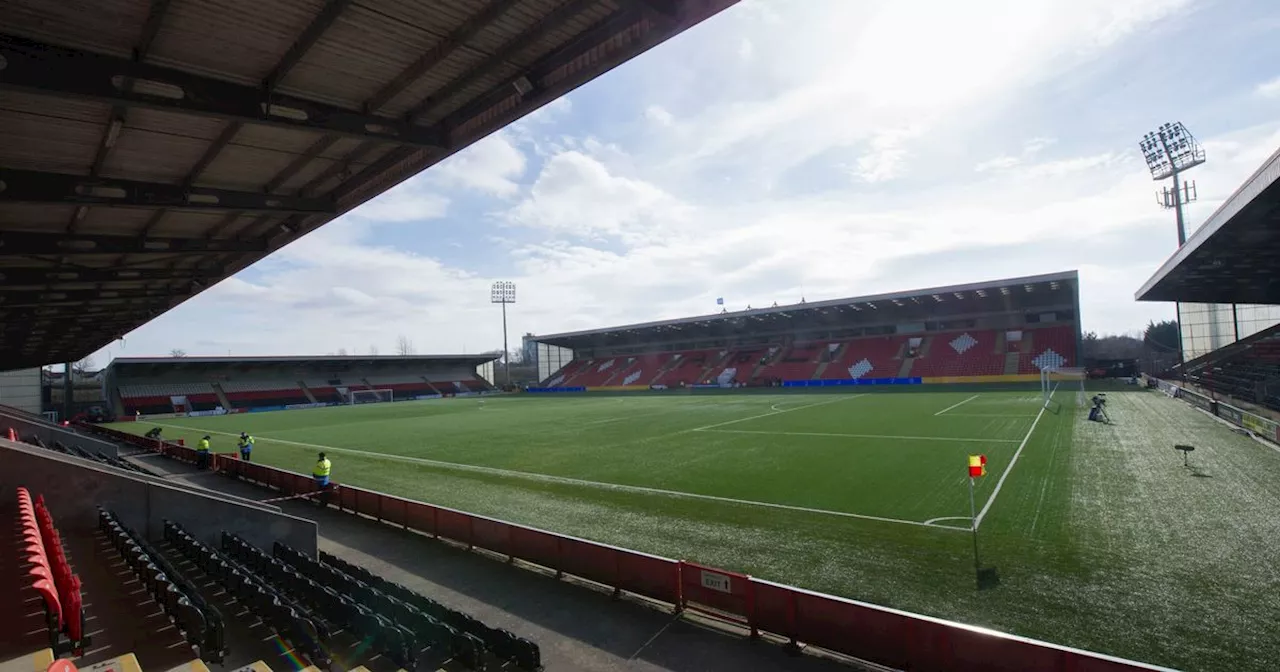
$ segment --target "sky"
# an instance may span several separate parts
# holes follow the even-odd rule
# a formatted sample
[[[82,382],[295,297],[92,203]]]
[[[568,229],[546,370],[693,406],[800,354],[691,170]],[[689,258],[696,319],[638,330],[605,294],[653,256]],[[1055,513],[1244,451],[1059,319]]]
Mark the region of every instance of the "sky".
[[[730,309],[830,299],[1075,269],[1080,271],[1083,330],[1122,334],[1175,315],[1172,305],[1134,302],[1133,293],[1177,247],[1173,215],[1155,204],[1156,190],[1136,145],[1142,134],[1167,121],[1183,121],[1203,143],[1209,162],[1192,172],[1200,198],[1186,210],[1192,231],[1280,145],[1280,14],[1269,0],[746,0],[411,179],[111,344],[94,358],[163,355],[179,348],[190,355],[393,354],[402,335],[418,354],[474,353],[502,348],[502,315],[488,297],[492,281],[515,281],[518,301],[506,311],[513,350],[524,333],[544,334],[719,312],[717,297]]]

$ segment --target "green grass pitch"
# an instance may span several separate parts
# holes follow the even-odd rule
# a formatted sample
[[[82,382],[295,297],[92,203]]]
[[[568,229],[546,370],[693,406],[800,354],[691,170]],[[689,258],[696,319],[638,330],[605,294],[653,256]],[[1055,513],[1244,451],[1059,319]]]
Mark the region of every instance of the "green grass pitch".
[[[337,481],[664,555],[693,560],[799,586],[1188,670],[1273,670],[1280,648],[1280,453],[1224,427],[1213,418],[1155,392],[1111,393],[1111,426],[1086,422],[1072,392],[1058,391],[1056,412],[1043,412],[1038,392],[975,392],[597,396],[466,398],[214,417],[157,420],[168,438],[193,442],[209,432],[216,450],[231,450],[240,430],[256,435],[255,461],[307,473],[321,447],[332,458]],[[980,593],[974,586],[966,455],[987,454],[989,473],[975,490],[983,563],[999,569],[1001,586]],[[1183,467],[1173,443],[1196,444],[1191,470]],[[120,423],[119,428],[142,433],[153,423]]]

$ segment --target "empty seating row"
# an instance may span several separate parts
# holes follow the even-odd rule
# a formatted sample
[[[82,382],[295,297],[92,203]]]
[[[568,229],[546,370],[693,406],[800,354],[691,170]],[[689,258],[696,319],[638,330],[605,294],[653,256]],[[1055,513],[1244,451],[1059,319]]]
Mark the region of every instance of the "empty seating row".
[[[701,382],[699,378],[703,371],[717,362],[723,355],[720,350],[710,349],[696,350],[674,353],[680,355],[677,362],[668,364],[668,369],[651,382],[654,384],[660,384],[674,387],[681,384],[692,384]]]
[[[230,557],[194,539],[179,524],[166,520],[164,524],[164,539],[184,557],[221,586],[234,598],[271,629],[298,654],[314,665],[326,668],[332,660],[323,644],[332,637],[328,628],[305,607],[296,603],[267,582],[257,573]]]
[[[209,382],[187,382],[185,383],[143,384],[128,384],[119,386],[120,395],[126,399],[148,397],[165,397],[198,395],[215,393]]]
[[[486,654],[502,665],[510,662],[520,669],[531,670],[541,669],[540,649],[535,643],[505,630],[490,627],[469,615],[452,609],[374,574],[366,569],[322,552],[320,562],[313,559],[277,542],[273,553],[328,586],[345,591],[364,603],[376,606],[379,613],[392,614],[398,623],[409,628],[428,642],[448,642],[459,659]]]
[[[27,488],[18,487],[17,491],[22,557],[31,565],[27,570],[28,585],[41,596],[46,611],[46,624],[52,649],[57,652],[73,651],[79,655],[89,640],[84,631],[83,598],[80,579],[72,570],[63,548],[61,538],[44,503],[43,496],[39,496],[33,501]]]
[[[348,596],[321,585],[311,578],[302,574],[292,567],[257,548],[237,535],[224,532],[222,536],[222,549],[233,559],[241,563],[276,589],[298,603],[306,606],[321,619],[332,625],[328,632],[346,631],[366,642],[371,649],[385,656],[399,666],[408,669],[415,669],[418,652],[426,647],[419,646],[414,633],[397,625],[387,617],[357,603]]]
[[[34,434],[23,439],[24,443],[42,448],[96,462],[133,472],[153,476],[158,475],[141,466],[117,457],[106,456],[96,452],[91,452],[74,445],[68,445],[56,440],[52,441],[52,446],[48,445],[38,436]]]
[[[230,381],[220,382],[219,385],[225,393],[246,392],[260,392],[283,391],[294,393],[300,393],[300,388],[296,380],[247,380],[243,381]]]
[[[389,618],[399,627],[413,634],[418,658],[430,661],[429,666],[436,666],[448,660],[453,660],[470,669],[485,669],[484,643],[475,637],[459,631],[412,606],[382,593],[369,586],[282,545],[277,544],[274,550],[276,557],[314,578],[328,588],[347,595],[360,604]]]
[[[511,663],[521,669],[541,669],[541,654],[538,644],[500,628],[489,627],[469,614],[458,611],[375,574],[365,568],[328,553],[320,552],[320,562],[309,561],[293,550],[276,543],[276,553],[288,558],[296,558],[318,572],[328,571],[335,581],[341,581],[354,590],[359,590],[384,604],[394,605],[409,618],[426,618],[426,627],[431,628],[431,621],[441,622],[453,641],[458,641],[458,635],[479,646],[479,653],[488,653],[501,664]]]
[[[193,586],[158,552],[133,530],[121,524],[113,513],[99,508],[99,528],[163,611],[173,622],[202,660],[220,662],[226,657],[225,623],[221,614],[201,597]]]

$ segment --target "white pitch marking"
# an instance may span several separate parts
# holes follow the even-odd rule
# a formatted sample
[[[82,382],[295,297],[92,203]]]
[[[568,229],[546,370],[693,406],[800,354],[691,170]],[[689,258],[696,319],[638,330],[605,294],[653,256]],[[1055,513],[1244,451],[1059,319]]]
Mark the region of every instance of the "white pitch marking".
[[[936,416],[940,416],[973,400],[979,397],[980,395],[976,394],[960,402],[946,408],[934,414]]]
[[[834,438],[887,439],[952,442],[1001,443],[1018,443],[1017,439],[958,438],[948,437],[913,436],[891,435],[859,434],[806,432],[718,429],[695,429],[699,431],[710,433],[726,433],[789,436],[829,437]]]
[[[941,517],[930,519],[924,522],[925,525],[935,525],[938,521],[953,520],[960,520],[973,521],[969,516],[949,516],[947,517]],[[967,527],[961,528],[953,526],[943,525],[937,525],[940,527],[946,527],[952,529],[956,529],[971,530],[971,527]]]
[[[1034,432],[1046,409],[1042,407],[1011,459],[1010,463],[1001,475],[993,492],[975,519],[973,527],[977,529],[993,504],[1004,483],[1014,467],[1022,451]],[[1050,394],[1050,400],[1056,391],[1058,385],[1056,383]]]
[[[945,529],[963,529],[937,525],[927,525],[923,522],[767,502],[693,493],[640,486],[615,484],[565,477],[419,458],[272,438],[259,434],[259,441],[277,443],[419,464],[446,469],[590,487],[601,489],[695,499],[840,517]],[[180,425],[153,423],[148,424],[184,430],[238,437],[237,433],[194,428]]]
[[[748,417],[736,419],[695,428],[686,431],[692,432],[709,430],[715,428],[747,421],[805,409],[834,403],[867,396],[865,393],[846,396],[842,395],[835,399],[804,405],[782,410],[774,410],[770,412]]]
[[[1000,414],[980,414],[958,413],[951,413],[945,417],[970,417],[993,418],[1022,419],[1032,419],[1036,417],[1035,415],[1022,415]]]

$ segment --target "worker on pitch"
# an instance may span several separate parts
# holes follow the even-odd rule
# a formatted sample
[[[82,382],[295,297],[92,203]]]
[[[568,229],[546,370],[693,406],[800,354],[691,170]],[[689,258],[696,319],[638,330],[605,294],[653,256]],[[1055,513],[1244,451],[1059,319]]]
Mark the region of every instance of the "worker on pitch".
[[[246,461],[251,461],[251,454],[254,444],[254,438],[243,431],[238,439],[238,446],[241,460]]]

